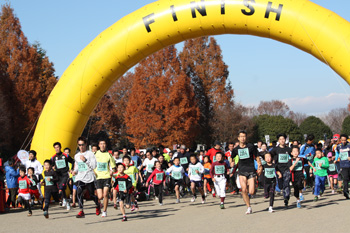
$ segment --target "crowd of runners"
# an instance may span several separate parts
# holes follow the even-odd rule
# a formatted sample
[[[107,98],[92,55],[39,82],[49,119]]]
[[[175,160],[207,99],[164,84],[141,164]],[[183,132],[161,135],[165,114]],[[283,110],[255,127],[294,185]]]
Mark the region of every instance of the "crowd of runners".
[[[277,141],[270,147],[261,141],[255,145],[247,142],[247,135],[246,131],[240,131],[237,136],[237,140],[228,143],[228,148],[222,148],[221,143],[217,141],[212,149],[205,151],[192,151],[184,145],[178,146],[176,151],[165,152],[163,147],[149,149],[145,152],[136,153],[135,148],[125,148],[108,151],[106,140],[102,139],[95,145],[89,147],[86,139],[82,136],[77,140],[78,146],[77,153],[71,158],[69,148],[62,150],[61,144],[57,142],[52,145],[56,153],[42,164],[36,159],[36,153],[33,149],[29,153],[29,161],[25,164],[15,164],[11,158],[5,168],[7,188],[9,192],[7,203],[8,209],[15,208],[20,205],[28,210],[28,216],[32,215],[34,200],[39,204],[45,218],[49,218],[49,208],[52,200],[69,210],[76,208],[80,209],[77,218],[84,218],[84,199],[93,200],[96,206],[96,214],[107,218],[107,209],[109,202],[113,202],[114,209],[119,209],[123,216],[122,221],[127,221],[125,208],[131,211],[138,211],[140,201],[146,201],[153,197],[158,200],[160,206],[163,206],[163,195],[175,196],[174,203],[179,203],[187,195],[191,195],[191,202],[196,202],[198,194],[200,201],[204,205],[208,196],[217,197],[220,208],[224,210],[226,194],[241,195],[247,207],[246,214],[253,214],[250,200],[256,193],[257,188],[263,188],[265,197],[268,203],[268,211],[273,212],[275,193],[282,193],[285,207],[289,206],[292,186],[297,208],[302,208],[301,204],[304,199],[303,192],[307,189],[312,190],[314,201],[318,201],[325,189],[327,183],[333,194],[340,193],[349,200],[348,185],[350,174],[350,164],[348,135],[341,135],[335,134],[331,140],[327,140],[324,144],[314,142],[314,135],[308,135],[304,144],[295,141],[286,143],[286,135],[282,133],[277,136]]]

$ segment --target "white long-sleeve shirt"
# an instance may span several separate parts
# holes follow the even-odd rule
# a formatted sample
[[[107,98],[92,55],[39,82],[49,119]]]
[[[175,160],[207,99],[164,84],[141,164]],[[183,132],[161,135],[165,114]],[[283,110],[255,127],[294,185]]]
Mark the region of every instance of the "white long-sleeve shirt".
[[[183,179],[183,175],[185,172],[182,166],[180,165],[178,166],[174,165],[172,166],[166,170],[166,174],[167,173],[171,174],[171,176],[173,179],[178,180]]]
[[[204,168],[202,164],[199,161],[198,163],[194,165],[191,162],[189,165],[188,175],[190,176],[190,180],[195,181],[201,181],[202,179],[202,173],[204,172]],[[196,171],[197,169],[199,172],[198,174]]]
[[[93,152],[89,151],[85,151],[84,153],[78,152],[75,156],[75,163],[74,170],[77,174],[75,178],[75,181],[81,181],[85,183],[89,183],[93,182],[96,178],[94,172],[95,167],[96,169],[97,164],[95,156]],[[84,163],[80,158],[81,154],[85,157],[86,161]]]
[[[40,177],[38,177],[41,173],[42,175],[43,170],[43,166],[42,165],[39,161],[35,159],[34,161],[29,160],[27,161],[26,162],[25,167],[26,165],[27,174],[28,172],[28,168],[30,167],[34,168],[34,175],[36,175],[38,179]]]

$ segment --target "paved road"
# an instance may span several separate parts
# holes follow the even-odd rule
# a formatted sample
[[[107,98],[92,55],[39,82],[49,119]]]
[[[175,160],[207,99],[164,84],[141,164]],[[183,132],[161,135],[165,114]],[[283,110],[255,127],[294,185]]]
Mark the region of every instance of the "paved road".
[[[307,191],[302,209],[295,208],[295,198],[291,197],[291,204],[288,209],[284,209],[282,197],[278,196],[275,202],[275,213],[267,213],[268,203],[262,196],[262,191],[259,191],[256,198],[252,199],[253,215],[245,216],[246,208],[241,197],[229,195],[226,199],[226,210],[219,209],[219,198],[208,197],[206,204],[202,205],[198,199],[195,203],[191,203],[189,195],[183,198],[180,204],[174,204],[174,197],[167,197],[164,201],[165,206],[159,206],[157,201],[140,202],[140,211],[132,213],[127,212],[128,222],[121,222],[121,215],[119,210],[114,210],[111,205],[108,210],[108,218],[102,218],[95,215],[93,206],[91,201],[87,202],[86,215],[85,219],[75,219],[78,209],[73,209],[69,212],[57,205],[50,209],[50,219],[44,219],[42,211],[37,209],[33,211],[33,217],[27,217],[27,211],[18,211],[0,215],[1,223],[0,232],[70,232],[74,233],[83,232],[144,232],[150,232],[154,233],[161,232],[193,233],[198,232],[209,232],[213,233],[226,232],[299,232],[338,232],[350,232],[349,212],[350,208],[350,200],[346,200],[341,194],[332,195],[328,189],[318,202],[313,202],[313,196]]]

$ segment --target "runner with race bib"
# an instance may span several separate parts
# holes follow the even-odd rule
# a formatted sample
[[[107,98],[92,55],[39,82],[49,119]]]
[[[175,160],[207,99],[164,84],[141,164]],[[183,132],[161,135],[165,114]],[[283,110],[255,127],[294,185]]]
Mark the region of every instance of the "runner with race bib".
[[[176,199],[176,204],[179,203],[180,203],[180,193],[179,188],[182,184],[183,186],[183,177],[185,172],[183,167],[181,166],[180,165],[180,159],[177,157],[175,157],[173,161],[174,165],[172,165],[168,170],[167,168],[166,174],[171,176],[170,185],[171,187],[175,189]]]

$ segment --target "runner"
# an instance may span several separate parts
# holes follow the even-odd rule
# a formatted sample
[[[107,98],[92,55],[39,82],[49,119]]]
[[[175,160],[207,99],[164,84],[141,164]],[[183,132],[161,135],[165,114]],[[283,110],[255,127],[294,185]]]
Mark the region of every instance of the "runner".
[[[280,189],[283,190],[284,203],[287,208],[288,204],[290,197],[290,172],[288,164],[288,162],[290,159],[291,150],[290,148],[285,146],[286,138],[287,136],[284,134],[278,134],[277,138],[279,145],[272,150],[271,154],[276,165],[276,169],[281,173],[282,177],[278,179],[278,184]]]
[[[208,153],[207,151],[206,156],[209,156],[210,160],[214,163],[216,160],[216,156],[217,152],[222,152],[221,148],[220,150],[221,146],[221,143],[218,141],[217,140],[214,144],[214,147],[208,150]]]
[[[103,209],[101,217],[107,217],[108,196],[110,188],[111,188],[111,178],[114,170],[115,173],[116,164],[114,159],[111,154],[107,151],[107,145],[105,140],[100,138],[99,142],[99,146],[100,150],[96,152],[95,156],[96,158],[97,165],[95,171],[94,169],[96,176],[96,181],[97,195],[100,202],[103,198]],[[112,171],[109,171],[111,167]],[[98,213],[96,210],[96,214]]]
[[[77,199],[80,211],[75,218],[84,218],[85,216],[83,208],[83,200],[84,190],[87,190],[89,192],[90,198],[94,200],[96,207],[96,215],[100,215],[101,210],[100,209],[100,205],[97,197],[95,194],[95,183],[94,185],[95,177],[94,170],[97,164],[95,156],[92,152],[87,150],[87,141],[85,137],[81,137],[77,140],[78,144],[79,152],[75,156],[75,163],[74,167],[73,176],[75,176],[75,182],[77,189]]]
[[[203,190],[202,174],[204,173],[204,169],[203,165],[199,162],[196,156],[197,155],[192,154],[190,157],[189,171],[188,173],[191,184],[191,189],[193,196],[191,200],[191,202],[194,202],[197,197],[196,194],[196,187],[197,187],[202,197],[202,204],[206,203],[205,202],[205,196]]]
[[[349,199],[348,184],[350,176],[350,159],[349,155],[350,151],[350,145],[347,140],[348,136],[344,134],[343,133],[340,137],[341,144],[338,145],[336,149],[336,159],[339,162],[341,171],[341,175],[343,179],[343,195],[347,198],[345,199]]]
[[[177,155],[177,158],[179,158],[180,164],[183,168],[185,173],[188,173],[188,168],[190,160],[190,153],[188,152],[186,152],[186,147],[185,145],[181,145],[180,150]],[[182,194],[183,197],[184,195],[186,190],[182,190],[182,188],[186,188],[188,192],[190,189],[190,178],[189,180],[188,176],[184,176],[184,187],[180,186],[180,191]]]
[[[145,182],[151,174],[152,174],[154,165],[157,160],[158,159],[154,158],[150,151],[147,151],[146,154],[147,158],[144,160],[140,170],[141,170],[141,172],[144,167],[146,170],[146,172],[144,180]]]
[[[265,152],[265,159],[266,163],[263,165],[264,183],[264,192],[265,198],[270,198],[268,211],[272,213],[274,212],[273,207],[275,194],[276,180],[276,172],[278,176],[278,178],[282,178],[282,175],[280,171],[276,170],[276,166],[274,163],[273,165],[272,156],[269,152]]]
[[[18,197],[17,201],[28,210],[28,216],[32,216],[32,215],[31,204],[30,206],[29,201],[31,198],[30,191],[30,187],[32,184],[32,183],[28,177],[26,175],[26,168],[24,167],[20,167],[19,170],[20,177],[18,179],[19,186],[18,193]]]
[[[181,166],[180,165],[180,160],[177,156],[173,161],[174,165],[171,166],[166,172],[167,175],[171,175],[170,185],[175,189],[176,199],[176,204],[180,203],[180,194],[179,187],[183,185],[183,176],[185,172],[183,167]]]
[[[214,156],[216,157],[216,162],[212,163],[211,169],[210,170],[210,174],[215,187],[217,193],[220,198],[220,208],[222,209],[226,208],[224,206],[224,202],[226,194],[225,192],[226,190],[226,181],[225,174],[229,174],[229,169],[227,165],[224,161],[224,154],[221,152],[216,152],[218,153]]]
[[[29,150],[29,159],[26,163],[27,175],[28,173],[28,168],[32,167],[34,170],[34,174],[39,181],[42,177],[43,167],[41,163],[36,159],[36,156],[37,154],[35,150],[31,150],[30,152]],[[41,198],[43,197],[42,193],[41,192],[41,187],[40,182],[37,182],[37,189]]]
[[[336,186],[337,186],[338,174],[337,168],[335,162],[335,157],[332,152],[328,152],[327,158],[328,156],[329,165],[328,172],[327,170],[330,185],[331,191],[332,189],[332,194],[336,193],[335,192]]]
[[[163,205],[163,189],[165,186],[165,180],[166,178],[165,173],[161,166],[161,162],[157,161],[155,163],[155,168],[151,175],[148,178],[146,182],[146,187],[148,187],[151,179],[154,185],[155,195],[158,199],[161,206]]]
[[[34,168],[30,167],[27,170],[28,175],[27,176],[30,180],[31,181],[31,185],[29,187],[30,190],[29,191],[32,198],[34,196],[38,201],[42,209],[42,197],[38,189],[38,188],[37,184],[40,183],[39,180],[35,174],[35,172]],[[30,203],[33,207],[34,203],[33,200],[32,203]]]
[[[45,186],[44,188],[44,192],[45,202],[43,210],[44,212],[44,216],[47,220],[49,217],[49,215],[48,211],[51,197],[53,197],[56,203],[57,201],[58,203],[58,192],[57,183],[59,179],[57,173],[52,168],[52,161],[50,160],[45,160],[44,163],[44,178],[41,184]]]
[[[323,156],[322,150],[320,149],[316,149],[315,154],[316,156],[312,164],[314,168],[315,180],[315,187],[314,194],[315,196],[314,201],[318,201],[318,199],[323,193],[325,189],[325,181],[327,177],[327,170],[329,167],[329,163],[327,158]]]
[[[140,179],[139,170],[134,166],[130,164],[131,162],[131,158],[127,155],[126,154],[123,158],[123,163],[125,167],[125,169],[124,173],[128,175],[131,178],[133,187],[133,193],[131,193],[131,205],[132,203],[131,211],[134,211],[136,208],[138,211],[139,207],[137,201],[136,201],[134,193],[137,189],[137,185]]]
[[[292,149],[291,153],[292,157],[289,161],[288,164],[289,170],[290,168],[292,184],[294,189],[294,195],[297,200],[297,208],[301,208],[301,203],[304,199],[303,193],[304,183],[304,178],[305,180],[304,173],[304,168],[307,168],[304,166],[307,162],[313,169],[312,163],[308,162],[306,158],[300,158],[299,155],[299,147],[297,146],[293,146]]]
[[[61,152],[61,143],[57,142],[53,144],[56,153],[51,159],[53,168],[56,172],[58,177],[58,181],[59,197],[60,197],[62,202],[62,206],[66,208],[67,204],[70,205],[69,201],[67,202],[66,192],[66,188],[68,183],[70,169],[69,168],[69,162],[73,167],[74,161],[71,157],[66,154]]]
[[[258,163],[258,174],[260,175],[262,171],[262,167],[260,159],[257,155],[257,151],[253,144],[247,144],[246,139],[247,135],[246,131],[241,130],[238,134],[239,145],[233,150],[234,154],[238,155],[239,157],[238,167],[239,171],[239,178],[240,184],[242,188],[242,196],[244,201],[247,206],[246,214],[252,214],[252,209],[250,203],[250,199],[248,196],[248,186],[249,188],[249,194],[254,196],[255,190],[255,181],[257,174],[255,170],[254,159],[256,159]]]
[[[130,207],[130,203],[131,199],[130,197],[133,191],[132,187],[133,187],[131,178],[127,175],[124,172],[125,168],[124,164],[118,162],[117,167],[118,174],[115,179],[116,179],[114,186],[115,189],[118,193],[118,195],[120,199],[119,204],[121,211],[123,215],[122,222],[127,221],[127,218],[125,213],[124,204],[127,209],[131,208]]]
[[[314,135],[311,134],[307,136],[305,144],[301,146],[300,151],[300,155],[299,157],[305,158],[311,163],[312,163],[315,155],[315,147],[313,143],[314,139]],[[306,180],[304,180],[304,191],[308,185],[311,189],[314,185],[314,178],[310,175],[310,171],[312,172],[308,164],[305,164]]]
[[[213,197],[217,196],[216,195],[214,189],[212,189],[213,187],[213,183],[210,175],[211,163],[209,156],[204,156],[203,161],[204,165],[204,192],[205,196],[207,196],[207,192],[208,190],[210,194],[212,192]]]

